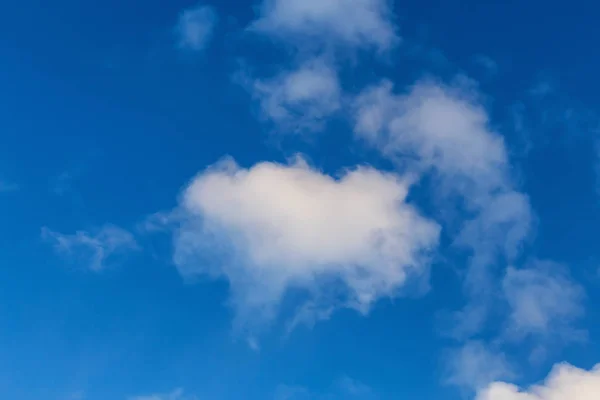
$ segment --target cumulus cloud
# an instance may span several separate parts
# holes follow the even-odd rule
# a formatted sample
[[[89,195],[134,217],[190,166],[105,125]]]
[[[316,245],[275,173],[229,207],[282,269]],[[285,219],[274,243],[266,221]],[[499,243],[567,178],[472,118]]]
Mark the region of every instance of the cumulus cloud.
[[[162,394],[157,394],[138,396],[131,397],[127,400],[199,400],[196,396],[185,395],[184,390],[179,388],[180,389],[176,389],[170,393]]]
[[[262,116],[276,124],[281,132],[296,132],[315,131],[321,129],[325,123],[325,119],[337,111],[340,107],[341,91],[338,80],[337,73],[334,68],[321,59],[314,59],[304,63],[294,70],[285,71],[273,78],[266,80],[255,80],[248,85],[253,97],[258,100]]]
[[[476,400],[592,400],[596,400],[600,393],[600,364],[595,366],[592,370],[588,371],[571,366],[567,364],[560,364],[555,366],[543,384],[533,386],[527,390],[521,390],[517,387],[508,383],[497,382],[490,385],[479,393]]]
[[[489,268],[500,256],[510,260],[518,254],[531,229],[533,217],[528,197],[515,189],[510,176],[510,165],[502,136],[491,128],[487,112],[478,99],[478,95],[469,82],[450,85],[432,81],[419,81],[404,93],[395,94],[391,82],[385,81],[377,86],[366,89],[355,101],[356,118],[355,131],[358,137],[379,149],[383,155],[418,174],[431,174],[435,182],[435,194],[454,210],[461,209],[466,219],[455,235],[455,244],[471,251],[472,257],[465,284],[470,296],[480,296],[490,292]],[[475,316],[467,308],[461,317],[466,320],[459,323],[458,331],[467,335],[477,330],[484,318],[485,313],[482,307],[474,307]],[[449,201],[457,198],[461,201]]]
[[[461,347],[448,352],[445,362],[447,367],[447,375],[446,382],[467,390],[476,390],[481,389],[498,379],[503,379],[512,378],[514,374],[510,365],[503,354],[490,348],[483,343],[478,341],[469,341]]]
[[[179,48],[187,50],[198,51],[203,50],[207,45],[212,36],[217,20],[217,15],[213,8],[205,5],[200,4],[195,7],[184,10],[180,15],[175,28]]]
[[[584,333],[578,331],[572,327],[573,322],[583,315],[584,311],[582,303],[584,295],[583,288],[571,280],[565,267],[549,261],[536,261],[525,269],[508,268],[502,283],[503,292],[510,307],[510,313],[508,331],[510,336],[518,338],[533,336],[538,342],[542,339],[551,339],[554,335],[562,342],[581,338]]]
[[[313,43],[329,44],[334,43],[341,43],[354,47],[373,47],[381,51],[387,50],[399,40],[392,19],[392,13],[387,0],[331,0],[327,1],[315,0],[264,0],[260,12],[260,17],[252,24],[251,29],[285,40],[296,43],[309,40]]]
[[[368,167],[361,167],[345,172],[337,179],[309,167],[303,159],[298,158],[288,165],[264,162],[247,169],[239,167],[231,158],[209,168],[197,176],[185,190],[180,206],[180,226],[176,233],[174,261],[182,275],[189,278],[204,275],[226,278],[230,284],[233,304],[236,308],[240,324],[263,323],[275,317],[283,296],[293,290],[303,292],[307,296],[304,312],[326,318],[334,307],[350,307],[366,313],[374,302],[381,297],[397,295],[410,275],[419,275],[427,270],[430,253],[436,248],[439,232],[438,225],[422,217],[417,210],[405,202],[410,182],[394,175],[383,173]]]
[[[46,227],[42,228],[42,237],[46,240],[52,243],[57,252],[73,257],[75,262],[82,263],[89,269],[93,271],[98,272],[104,269],[109,261],[115,256],[131,250],[136,250],[138,247],[133,235],[129,232],[123,229],[113,225],[106,225],[94,232],[78,231],[73,234],[64,234],[53,231]]]

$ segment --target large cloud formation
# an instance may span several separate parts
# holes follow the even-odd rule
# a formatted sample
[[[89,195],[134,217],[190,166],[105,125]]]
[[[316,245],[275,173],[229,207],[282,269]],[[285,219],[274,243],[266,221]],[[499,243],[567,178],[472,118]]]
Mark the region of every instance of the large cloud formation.
[[[494,383],[479,393],[476,400],[595,400],[599,398],[600,390],[600,364],[595,366],[591,371],[576,368],[567,364],[560,364],[555,367],[547,379],[543,384],[532,387],[526,391],[522,391],[517,387],[513,385],[504,383]]]
[[[351,307],[365,313],[378,298],[396,295],[409,275],[426,273],[430,252],[437,247],[439,225],[422,217],[414,207],[405,203],[410,181],[366,167],[360,167],[344,173],[337,179],[326,175],[308,166],[304,159],[298,158],[288,165],[263,162],[245,170],[229,159],[209,168],[194,179],[184,193],[180,207],[181,224],[175,239],[175,262],[182,274],[189,278],[200,275],[223,276],[230,282],[234,305],[238,312],[238,322],[244,325],[267,321],[273,318],[284,295],[291,289],[298,289],[309,296],[302,309],[300,319],[311,319],[326,316],[337,306]]]

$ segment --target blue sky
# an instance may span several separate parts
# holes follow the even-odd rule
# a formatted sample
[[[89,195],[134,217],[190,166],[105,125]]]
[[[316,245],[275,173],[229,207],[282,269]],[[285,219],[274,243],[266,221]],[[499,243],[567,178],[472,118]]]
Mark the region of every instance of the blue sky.
[[[594,79],[600,60],[593,50],[600,28],[596,22],[599,9],[591,1],[553,2],[456,1],[312,0],[89,2],[62,0],[48,4],[34,1],[6,4],[2,11],[0,79],[0,218],[0,395],[13,400],[233,400],[361,399],[592,400],[600,390],[599,271],[599,81]]]

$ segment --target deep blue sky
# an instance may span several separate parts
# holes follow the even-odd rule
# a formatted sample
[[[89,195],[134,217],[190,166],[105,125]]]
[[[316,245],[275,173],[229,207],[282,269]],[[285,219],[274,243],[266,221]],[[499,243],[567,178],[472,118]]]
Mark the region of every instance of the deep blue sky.
[[[231,330],[236,311],[228,305],[228,281],[203,278],[189,285],[173,266],[171,234],[138,235],[138,226],[151,214],[176,207],[181,191],[197,173],[229,154],[244,168],[262,161],[284,162],[293,153],[304,152],[314,166],[328,174],[361,163],[391,169],[391,164],[351,139],[351,127],[338,115],[324,133],[273,139],[273,126],[260,117],[257,101],[233,78],[243,64],[262,77],[295,64],[289,50],[276,41],[243,31],[258,16],[258,1],[207,1],[219,17],[206,49],[186,52],[177,47],[174,30],[181,12],[198,4],[190,1],[56,1],[51,3],[35,1],[7,2],[0,13],[0,181],[11,188],[0,193],[0,397],[15,400],[49,399],[124,400],[138,395],[173,392],[178,387],[202,400],[273,399],[281,385],[302,387],[310,398],[346,397],[335,384],[347,377],[368,386],[382,399],[458,399],[473,395],[445,384],[444,353],[461,344],[444,334],[439,314],[465,305],[458,263],[466,263],[464,256],[439,254],[431,269],[431,289],[424,295],[379,300],[367,316],[345,308],[311,327],[300,326],[286,336],[282,320],[260,334],[260,351],[256,351]],[[537,257],[563,263],[585,292],[585,314],[575,323],[588,334],[584,343],[551,343],[548,356],[538,363],[528,363],[530,343],[512,343],[501,348],[519,366],[515,382],[526,385],[545,377],[551,365],[564,360],[587,370],[600,360],[598,295],[599,223],[596,147],[600,57],[595,49],[600,33],[597,17],[600,8],[589,1],[452,1],[396,1],[392,9],[402,42],[382,60],[360,53],[354,61],[337,61],[346,86],[355,92],[386,77],[401,87],[427,75],[449,81],[460,73],[476,80],[492,126],[504,136],[516,185],[529,196],[536,223],[518,263]],[[96,229],[110,222],[136,235],[137,247],[99,272],[87,270],[81,258],[61,254],[40,234],[42,227],[66,234]],[[479,339],[495,344],[496,333],[485,331]],[[484,57],[495,65],[493,69],[481,64]],[[545,84],[549,92],[534,93]]]

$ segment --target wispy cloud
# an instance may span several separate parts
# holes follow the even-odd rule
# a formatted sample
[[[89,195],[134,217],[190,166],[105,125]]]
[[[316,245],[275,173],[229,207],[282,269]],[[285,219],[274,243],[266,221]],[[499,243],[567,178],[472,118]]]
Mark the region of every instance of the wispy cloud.
[[[86,396],[84,391],[77,391],[70,394],[66,397],[65,396],[65,400],[85,400]]]
[[[251,29],[295,44],[302,44],[309,40],[311,44],[329,45],[340,44],[358,48],[373,47],[381,51],[389,50],[399,40],[392,19],[392,13],[388,0],[331,0],[327,1],[315,0],[264,0],[260,9],[260,18],[251,25]]]
[[[548,143],[559,141],[567,145],[581,139],[588,140],[597,138],[600,131],[600,116],[598,112],[579,101],[560,88],[556,80],[546,77],[535,82],[512,107],[512,117],[514,121],[514,130],[522,137],[529,147],[543,146]]]
[[[526,268],[518,269],[512,267],[508,269],[502,283],[504,295],[510,307],[510,315],[507,330],[508,338],[519,340],[526,337],[532,337],[538,345],[533,356],[538,356],[550,342],[554,345],[584,339],[587,332],[576,329],[573,325],[576,320],[583,316],[584,312],[583,304],[584,296],[584,289],[569,277],[567,268],[554,262],[537,260],[529,264]]]
[[[447,353],[444,361],[447,369],[446,378],[446,383],[457,386],[466,391],[475,391],[483,388],[494,381],[500,379],[509,379],[514,377],[515,375],[504,354],[496,350],[491,348],[484,343],[479,341],[471,341],[465,343],[462,347],[452,350]]]
[[[348,377],[342,377],[333,384],[329,389],[322,393],[316,393],[304,387],[296,386],[291,386],[281,385],[277,389],[273,400],[375,400],[379,398],[372,388],[360,382]]]
[[[478,65],[482,67],[488,77],[492,77],[498,74],[499,70],[499,65],[495,60],[488,56],[480,54],[473,58],[473,61]]]
[[[556,88],[552,81],[546,79],[542,79],[537,81],[529,90],[529,94],[538,98],[545,97],[551,94],[556,92]]]
[[[73,258],[73,262],[80,263],[90,270],[95,272],[99,272],[103,270],[112,257],[125,252],[138,249],[135,239],[131,233],[123,229],[113,225],[106,225],[101,228],[93,232],[83,231],[78,231],[73,234],[64,234],[53,231],[46,227],[42,228],[42,238],[53,244],[55,250],[59,253]]]
[[[139,233],[146,234],[150,234],[160,232],[169,232],[176,228],[180,217],[176,209],[175,211],[167,211],[157,212],[147,216],[139,223],[137,224],[136,229]]]
[[[199,51],[205,49],[212,37],[214,29],[217,23],[218,18],[214,9],[209,6],[200,4],[194,7],[184,10],[180,15],[175,28],[179,48],[184,50]]]
[[[197,396],[186,395],[183,389],[179,388],[169,393],[145,395],[129,397],[128,400],[198,400]]]
[[[591,127],[590,131],[592,135],[593,157],[592,168],[595,174],[595,190],[598,196],[600,196],[600,114],[595,114],[595,123]]]
[[[465,281],[465,288],[469,296],[476,298],[477,307],[468,308],[456,316],[460,318],[456,331],[459,336],[469,336],[479,329],[485,318],[485,296],[490,293],[491,278],[489,272],[499,259],[512,259],[518,254],[531,229],[533,217],[527,196],[515,189],[509,173],[510,165],[502,136],[490,127],[488,113],[478,100],[478,95],[470,81],[461,80],[451,86],[434,81],[419,81],[404,93],[394,94],[392,83],[387,81],[364,91],[355,101],[355,131],[358,138],[371,144],[401,168],[412,170],[418,175],[430,174],[434,179],[433,195],[440,199],[440,207],[448,207],[461,212],[462,226],[455,235],[455,245],[470,250],[472,257]],[[453,232],[453,227],[449,225],[449,233]],[[457,196],[462,201],[454,201]]]
[[[0,193],[7,192],[12,192],[20,190],[20,186],[14,183],[9,182],[0,180]]]
[[[73,181],[79,177],[81,171],[64,171],[50,180],[50,190],[58,196],[63,196],[72,191],[73,189]]]
[[[326,125],[326,119],[336,112],[341,106],[341,93],[336,70],[323,59],[316,58],[305,62],[296,69],[282,72],[274,78],[266,79],[245,79],[244,84],[254,97],[259,102],[261,115],[264,119],[272,122],[277,128],[277,132],[296,133],[321,130]]]

